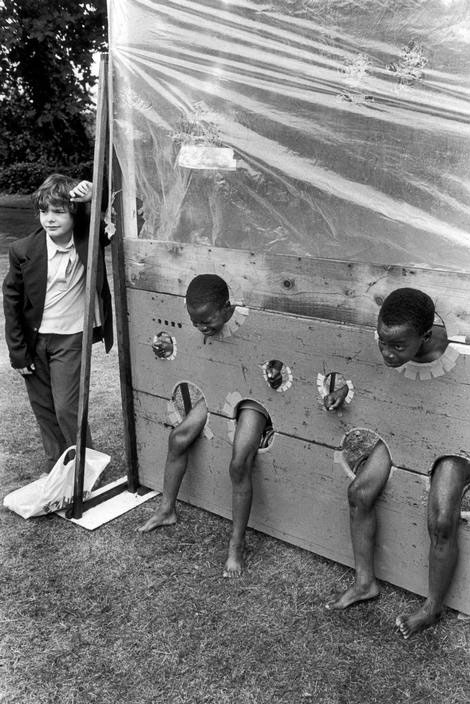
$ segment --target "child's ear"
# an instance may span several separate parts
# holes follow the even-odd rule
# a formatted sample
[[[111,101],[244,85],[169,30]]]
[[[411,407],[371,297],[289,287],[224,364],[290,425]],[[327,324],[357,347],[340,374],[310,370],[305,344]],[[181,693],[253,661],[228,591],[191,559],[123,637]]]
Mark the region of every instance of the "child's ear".
[[[232,309],[232,304],[231,306],[230,300],[227,300],[224,305],[223,308],[225,315],[229,315]]]
[[[432,328],[429,329],[429,330],[425,332],[423,336],[423,340],[427,342],[432,338]]]

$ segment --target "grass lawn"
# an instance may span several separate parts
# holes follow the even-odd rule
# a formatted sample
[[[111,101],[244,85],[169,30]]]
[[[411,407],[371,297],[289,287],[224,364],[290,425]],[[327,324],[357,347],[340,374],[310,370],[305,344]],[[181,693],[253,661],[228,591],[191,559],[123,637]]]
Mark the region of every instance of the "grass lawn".
[[[280,704],[402,704],[464,704],[470,702],[470,625],[450,610],[440,624],[405,642],[394,630],[395,615],[416,608],[422,599],[384,584],[380,599],[334,615],[323,608],[330,594],[351,581],[351,570],[251,530],[248,534],[248,570],[240,580],[223,580],[221,572],[229,529],[228,521],[179,503],[179,524],[144,535],[136,531],[154,509],[156,498],[91,533],[55,516],[25,520],[1,507],[0,511],[1,591],[1,652],[0,703],[5,704]],[[34,479],[43,471],[40,439],[21,378],[9,367],[1,320],[0,341],[0,454],[1,496]],[[103,478],[107,481],[125,474],[116,349],[109,356],[95,344],[92,365],[90,420],[96,448],[113,456]],[[4,248],[0,250],[0,275],[3,280],[7,262]],[[0,206],[0,232],[6,232]],[[163,461],[166,447],[155,460]]]

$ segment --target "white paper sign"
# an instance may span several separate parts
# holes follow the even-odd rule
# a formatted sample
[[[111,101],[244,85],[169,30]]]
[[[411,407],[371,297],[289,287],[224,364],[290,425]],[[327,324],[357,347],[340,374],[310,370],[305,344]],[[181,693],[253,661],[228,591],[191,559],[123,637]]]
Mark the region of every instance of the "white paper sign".
[[[178,165],[183,168],[213,170],[236,170],[236,161],[233,154],[233,149],[225,147],[219,147],[204,145],[182,145],[177,160]]]

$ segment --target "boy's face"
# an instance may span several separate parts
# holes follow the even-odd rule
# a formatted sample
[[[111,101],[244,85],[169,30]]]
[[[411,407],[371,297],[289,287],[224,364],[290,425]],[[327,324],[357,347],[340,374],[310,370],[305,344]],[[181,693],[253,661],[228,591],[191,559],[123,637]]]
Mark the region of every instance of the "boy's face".
[[[72,235],[74,222],[73,217],[69,210],[63,206],[54,206],[49,204],[45,208],[40,210],[39,216],[41,225],[54,242],[63,244],[67,243]]]
[[[230,307],[229,300],[222,307],[216,303],[210,302],[198,305],[187,304],[188,313],[192,323],[204,336],[212,336],[217,334],[223,327],[229,317]]]
[[[379,316],[377,327],[378,339],[378,345],[385,364],[390,367],[398,367],[414,359],[417,355],[425,339],[426,335],[420,335],[410,323],[390,326],[385,325]]]

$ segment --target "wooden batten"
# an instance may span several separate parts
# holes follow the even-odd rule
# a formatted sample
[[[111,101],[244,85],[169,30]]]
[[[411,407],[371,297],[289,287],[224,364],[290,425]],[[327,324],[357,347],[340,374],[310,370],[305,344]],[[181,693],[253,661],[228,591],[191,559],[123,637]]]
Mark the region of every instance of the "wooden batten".
[[[367,326],[375,326],[379,308],[386,295],[395,288],[404,287],[420,288],[433,297],[439,310],[441,304],[453,313],[460,324],[464,334],[470,334],[470,273],[440,271],[417,267],[406,267],[259,253],[178,243],[126,238],[125,245],[127,285],[132,288],[150,291],[161,291],[175,295],[184,296],[188,284],[195,275],[202,273],[216,273],[223,277],[231,287],[234,295],[250,307]]]
[[[121,217],[117,218],[116,232],[111,242],[114,302],[116,318],[116,333],[119,356],[119,369],[123,427],[123,436],[126,458],[129,491],[136,491],[139,485],[138,468],[138,457],[136,447],[134,422],[135,418],[133,406],[133,381],[132,377],[127,303],[126,289],[124,275],[124,259],[122,231],[121,226],[125,221],[122,198],[118,195],[115,202],[114,207]]]

